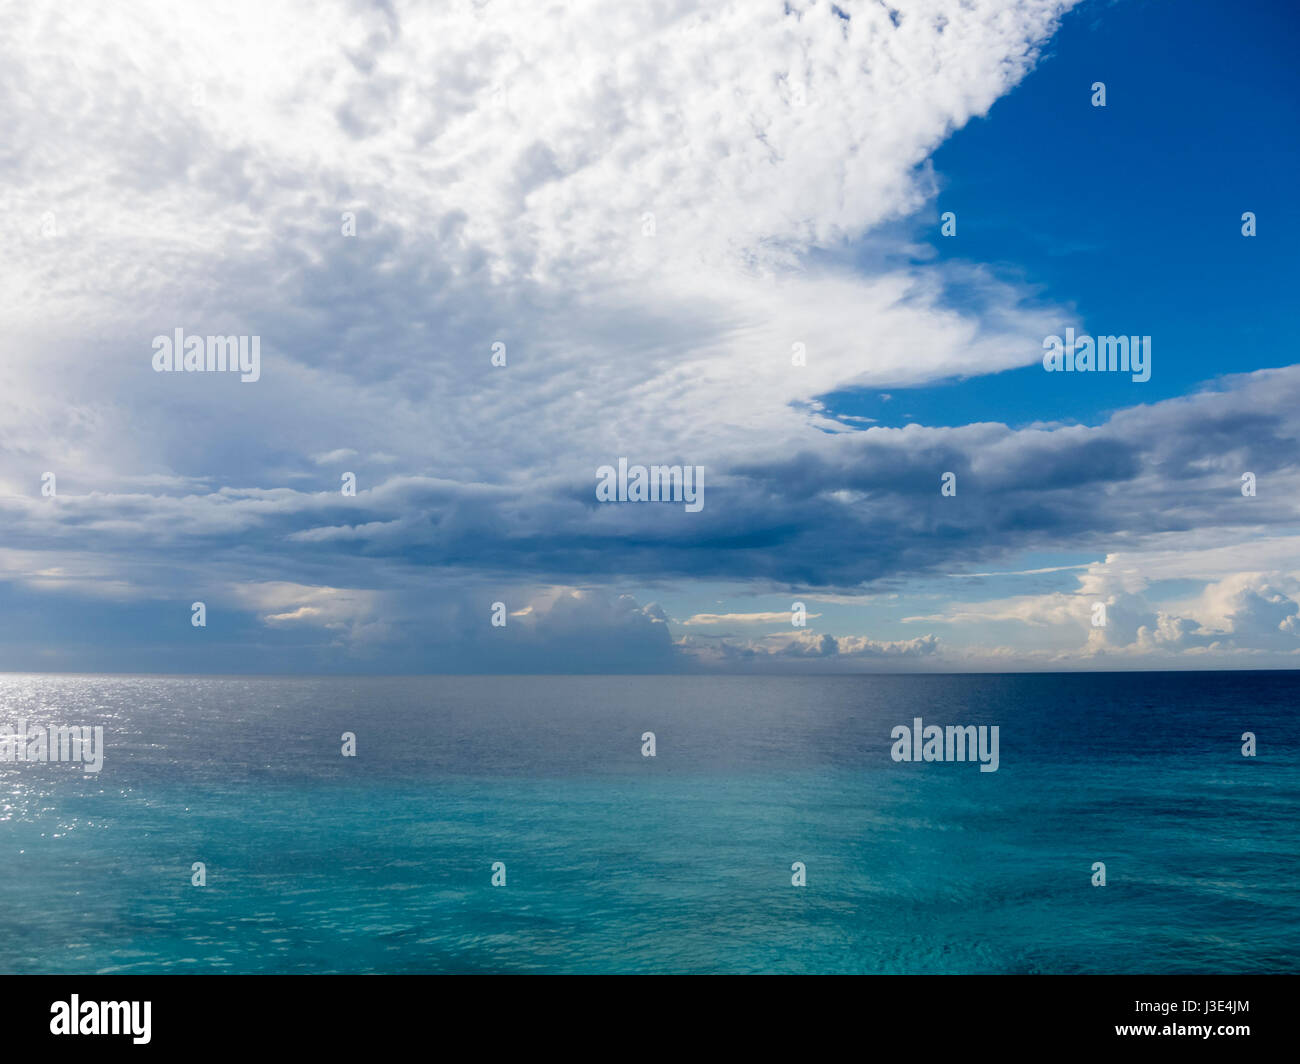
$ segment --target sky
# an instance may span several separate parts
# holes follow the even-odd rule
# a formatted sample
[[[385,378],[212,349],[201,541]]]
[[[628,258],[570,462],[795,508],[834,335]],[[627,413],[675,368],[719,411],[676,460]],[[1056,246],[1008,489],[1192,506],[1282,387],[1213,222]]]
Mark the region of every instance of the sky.
[[[36,1],[0,12],[0,670],[143,673],[705,673],[1283,668],[1300,666],[1300,371],[1295,344],[1300,13],[1286,1],[1030,0],[530,2],[134,4],[120,7]],[[1072,335],[1144,337],[1151,373],[1047,371],[1045,344]],[[699,505],[601,495],[602,467],[698,469]],[[257,371],[159,369],[160,344],[180,335],[244,337]]]

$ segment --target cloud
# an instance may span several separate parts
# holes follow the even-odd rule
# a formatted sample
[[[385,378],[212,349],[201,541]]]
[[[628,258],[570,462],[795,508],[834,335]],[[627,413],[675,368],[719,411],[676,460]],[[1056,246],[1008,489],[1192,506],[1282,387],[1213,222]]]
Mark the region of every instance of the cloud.
[[[91,535],[110,578],[118,567],[146,583],[186,570],[205,580],[290,578],[335,586],[342,572],[373,587],[434,579],[437,570],[572,584],[607,575],[613,556],[623,577],[748,578],[755,586],[849,594],[886,590],[905,577],[939,573],[1029,550],[1099,550],[1116,556],[1175,537],[1180,554],[1192,543],[1257,541],[1278,566],[1293,554],[1291,501],[1300,485],[1290,440],[1299,433],[1300,367],[1242,375],[1200,395],[1121,412],[1097,427],[1040,425],[1018,430],[991,423],[949,428],[870,429],[845,435],[817,434],[804,450],[782,455],[757,446],[733,465],[709,470],[703,512],[690,515],[673,506],[596,503],[594,464],[496,484],[390,474],[346,498],[332,484],[311,492],[288,488],[231,488],[182,496],[94,491],[79,495],[76,477],[49,500],[34,493],[0,499],[11,549],[50,554],[35,568],[57,567],[61,551],[84,551]],[[1198,561],[1206,573],[1239,567],[1226,545]],[[1202,442],[1225,424],[1235,424],[1230,449],[1212,450]],[[1241,496],[1239,474],[1248,467],[1260,477],[1257,497]],[[957,472],[958,495],[941,497],[938,476],[947,469]],[[169,548],[166,571],[139,550],[142,543]],[[1150,556],[1162,574],[1179,572],[1167,549]]]
[[[675,623],[683,627],[732,623],[747,624],[766,624],[777,623],[790,624],[792,615],[790,611],[769,611],[767,612],[714,614],[710,613],[695,614]],[[823,615],[817,613],[807,613],[806,617],[815,619]]]
[[[839,422],[807,416],[816,395],[857,381],[905,383],[1026,364],[1054,313],[1032,306],[1026,292],[962,266],[898,267],[868,277],[849,266],[843,243],[915,210],[935,189],[921,162],[938,143],[1023,78],[1066,5],[1050,2],[919,3],[894,20],[881,5],[779,4],[674,3],[618,11],[583,1],[537,16],[534,5],[496,0],[489,4],[369,6],[298,4],[177,9],[159,1],[103,12],[91,33],[76,13],[54,5],[28,5],[4,13],[0,99],[10,117],[4,175],[14,222],[0,279],[13,297],[2,448],[12,460],[71,471],[104,490],[121,474],[217,478],[243,486],[283,484],[345,454],[386,454],[408,471],[474,482],[596,459],[617,433],[627,450],[685,449],[712,461],[745,447],[755,432],[792,439]],[[151,373],[150,337],[178,326],[199,332],[259,334],[265,374],[256,386]],[[946,284],[982,291],[983,314],[948,307]],[[491,375],[490,345],[500,340],[509,350],[508,370]],[[806,344],[809,362],[797,373],[789,363],[792,344]],[[61,366],[58,391],[47,388],[43,366]],[[344,211],[356,215],[357,236],[342,236]],[[53,213],[56,236],[43,237],[39,219]],[[26,480],[5,470],[12,491]]]
[[[838,636],[801,631],[775,634],[754,640],[712,639],[705,641],[691,636],[683,637],[677,644],[684,653],[702,666],[716,668],[740,664],[761,670],[784,669],[810,662],[820,669],[858,671],[915,665],[918,661],[936,654],[940,648],[939,640],[932,634],[906,640],[882,641],[863,636]]]
[[[350,448],[340,448],[312,456],[312,461],[319,465],[327,465],[339,463],[357,455],[356,451]]]
[[[1109,558],[1075,593],[958,603],[926,616],[938,623],[1078,627],[1090,595],[1109,601],[1114,625],[1090,647],[1289,647],[1293,569],[1300,368],[1232,376],[1191,397],[1123,408],[1103,423],[884,427],[834,407],[833,394],[879,393],[1031,365],[1073,315],[987,267],[932,258],[883,228],[930,205],[938,184],[926,161],[937,145],[1025,77],[1069,3],[919,0],[897,13],[878,3],[532,3],[174,5],[148,1],[86,15],[60,4],[11,5],[0,14],[0,105],[9,120],[0,165],[5,190],[7,342],[0,351],[0,512],[5,580],[38,599],[86,596],[140,604],[208,597],[239,612],[250,630],[354,653],[385,646],[400,660],[522,670],[585,662],[651,670],[714,661],[874,662],[942,657],[937,640],[799,633],[740,641],[673,638],[665,611],[619,593],[619,586],[728,580],[835,604],[868,603],[913,579],[988,567],[1024,552],[1086,551]],[[618,458],[706,467],[705,510],[595,503],[594,469]],[[151,337],[174,330],[261,337],[262,379],[152,372]],[[1178,575],[1215,582],[1214,596],[1171,612],[1149,586]],[[689,614],[681,628],[764,623],[784,613]],[[1265,579],[1233,585],[1243,543]],[[511,606],[507,629],[485,627],[485,602]],[[339,493],[340,464],[358,477],[356,497]],[[58,473],[57,497],[38,494],[43,472]],[[1260,477],[1256,498],[1238,492],[1243,471]],[[942,472],[957,473],[958,495],[939,496]]]
[[[950,605],[939,613],[906,617],[905,623],[984,626],[999,623],[1057,629],[1072,636],[1064,651],[1049,652],[1054,660],[1107,657],[1194,656],[1210,650],[1225,658],[1300,653],[1300,537],[1290,543],[1290,571],[1236,571],[1219,579],[1205,580],[1195,594],[1174,599],[1156,593],[1159,586],[1172,578],[1166,552],[1152,551],[1153,565],[1143,551],[1109,556],[1102,562],[1092,564],[1079,576],[1077,592],[1016,596]],[[1179,555],[1178,579],[1187,580],[1183,574],[1208,570],[1197,554],[1218,554],[1218,548]],[[1013,648],[979,648],[973,652],[986,655],[1018,653]],[[1094,603],[1105,604],[1105,625],[1094,625]]]

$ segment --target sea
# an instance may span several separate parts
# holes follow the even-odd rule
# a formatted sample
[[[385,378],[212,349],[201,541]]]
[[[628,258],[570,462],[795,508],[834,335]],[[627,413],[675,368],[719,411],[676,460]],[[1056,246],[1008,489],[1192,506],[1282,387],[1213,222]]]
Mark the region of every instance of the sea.
[[[104,759],[98,773],[79,762],[0,761],[0,973],[1233,973],[1300,972],[1300,672],[988,674],[984,675],[372,677],[367,678],[0,675],[0,727],[102,726]],[[935,725],[998,727],[998,770],[981,772],[979,761],[895,761],[896,728]]]

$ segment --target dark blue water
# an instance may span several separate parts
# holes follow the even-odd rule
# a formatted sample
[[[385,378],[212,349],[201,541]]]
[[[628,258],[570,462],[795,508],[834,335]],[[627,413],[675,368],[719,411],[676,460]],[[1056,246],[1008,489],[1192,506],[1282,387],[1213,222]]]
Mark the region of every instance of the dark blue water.
[[[0,764],[0,972],[1238,972],[1300,970],[1300,675],[1243,673],[789,678],[630,677],[289,679],[0,676],[0,724],[103,724],[108,751],[98,777],[70,764]],[[1000,770],[982,774],[975,763],[894,763],[889,732],[918,715],[927,723],[999,725]],[[342,732],[357,733],[358,757],[340,756]],[[1258,757],[1241,756],[1243,731],[1258,735]],[[657,757],[641,757],[642,732],[656,733]],[[791,886],[792,862],[805,862],[807,886]],[[193,862],[207,864],[207,886],[191,886]],[[1093,862],[1106,863],[1107,885],[1092,886]],[[491,886],[495,861],[506,863],[506,886]]]

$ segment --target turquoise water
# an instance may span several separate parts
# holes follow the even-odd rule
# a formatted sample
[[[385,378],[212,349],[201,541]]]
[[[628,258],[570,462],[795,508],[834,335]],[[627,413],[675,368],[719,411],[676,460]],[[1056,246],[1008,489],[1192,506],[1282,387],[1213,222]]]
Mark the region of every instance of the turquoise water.
[[[1236,972],[1300,970],[1300,676],[1278,673],[786,678],[610,677],[299,679],[0,676],[0,723],[104,725],[107,754],[97,777],[69,764],[0,764],[0,972]],[[975,763],[894,763],[889,731],[919,715],[928,723],[999,725],[1000,770],[982,774]],[[340,757],[341,732],[357,733],[358,757]],[[1257,733],[1259,756],[1242,758],[1240,734]],[[656,732],[657,757],[641,757],[641,734]],[[207,863],[207,887],[191,886],[192,862]],[[806,863],[807,887],[791,886],[792,862]],[[1091,886],[1093,861],[1106,862],[1107,886]],[[506,886],[491,886],[494,861],[506,863]]]

